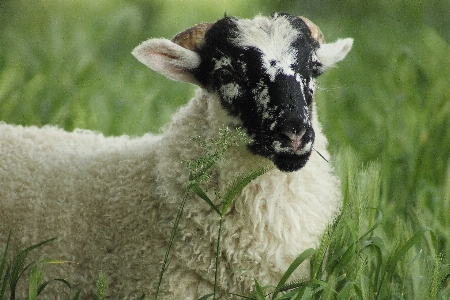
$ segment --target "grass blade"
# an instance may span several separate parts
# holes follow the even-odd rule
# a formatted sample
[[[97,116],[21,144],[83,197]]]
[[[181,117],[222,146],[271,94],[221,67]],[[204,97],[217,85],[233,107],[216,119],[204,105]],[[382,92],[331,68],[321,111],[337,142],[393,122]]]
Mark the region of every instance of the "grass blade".
[[[97,300],[103,300],[104,298],[105,293],[106,289],[107,282],[106,277],[102,275],[99,279],[98,281],[97,292]]]
[[[351,244],[346,250],[345,253],[341,256],[337,262],[333,267],[330,272],[331,273],[329,274],[334,273],[337,275],[338,275],[340,271],[344,268],[346,264],[348,264],[353,257],[355,254],[356,256],[356,248],[355,244]]]
[[[180,204],[174,223],[171,233],[171,236],[169,242],[162,265],[159,277],[157,288],[155,292],[155,296],[154,298],[155,300],[159,297],[158,296],[162,282],[163,276],[168,266],[168,260],[172,245],[176,234],[178,229],[178,225],[181,218],[188,195],[188,191],[187,190]]]
[[[425,233],[431,229],[425,227],[415,232],[413,236],[390,257],[387,262],[383,278],[381,279],[377,295],[381,290],[382,286],[385,281],[385,277],[387,282],[391,282],[394,272],[396,266],[398,262],[406,253],[409,249],[422,239]]]
[[[206,194],[203,190],[197,183],[194,183],[190,185],[190,189],[197,195],[210,205],[210,207],[214,209],[220,216],[221,214],[217,207]]]
[[[224,201],[222,205],[222,210],[221,215],[223,216],[226,212],[231,203],[238,193],[253,180],[269,171],[273,168],[273,165],[266,164],[266,165],[261,166],[247,174],[243,176],[238,177],[238,179],[234,181],[228,189],[224,197]]]
[[[431,285],[430,294],[430,298],[432,299],[436,299],[438,298],[439,288],[439,284],[441,279],[439,275],[439,271],[440,261],[438,251],[439,251],[437,239],[435,234],[434,231],[430,230],[431,242],[432,249],[431,249],[434,254],[433,261],[434,265],[433,269]]]
[[[70,292],[72,288],[70,284],[67,280],[59,278],[56,279],[54,279],[47,281],[43,282],[39,287],[37,294],[38,295],[43,291],[48,284],[54,281],[58,281],[64,283],[69,289]]]
[[[39,243],[33,245],[25,249],[20,252],[19,251],[19,255],[27,253],[45,244],[57,239],[57,237],[56,237],[49,239]]]
[[[80,296],[82,289],[82,287],[80,287],[77,291],[73,298],[73,300],[78,300]]]
[[[221,254],[220,256],[221,236],[222,232],[223,218],[221,218],[219,224],[219,230],[218,234],[217,243],[216,254],[215,271],[214,288],[213,299],[216,299],[216,295],[218,276],[220,260]]]
[[[381,223],[383,219],[383,215],[381,211],[379,210],[378,209],[377,218],[373,226],[364,234],[359,238],[359,241],[362,241],[364,238],[365,237],[374,231]]]
[[[140,300],[144,300],[146,295],[144,292],[139,299]]]
[[[56,238],[49,239],[26,248],[18,253],[14,258],[11,267],[11,272],[9,281],[11,293],[11,298],[14,299],[15,297],[16,287],[19,280],[22,276],[25,271],[33,264],[31,263],[24,267],[24,264],[29,252],[52,241],[56,239]]]
[[[300,264],[304,262],[307,258],[311,256],[316,252],[314,249],[310,248],[301,253],[291,264],[278,283],[273,294],[272,299],[275,299],[276,296],[292,274],[298,267]]]
[[[0,292],[0,299],[4,300],[4,295],[6,291],[6,288],[10,278],[10,267],[9,265],[6,269],[5,275],[3,277],[2,284]]]
[[[31,270],[30,278],[29,281],[28,296],[28,300],[36,300],[38,293],[39,289],[39,285],[42,279],[43,275],[42,269],[39,266],[39,264],[35,264]]]
[[[337,300],[339,300],[350,299],[350,295],[352,290],[353,284],[353,282],[348,281],[344,286],[339,292],[337,296]]]
[[[3,273],[5,269],[6,264],[7,254],[9,248],[11,233],[11,231],[10,230],[8,237],[4,252],[3,253],[2,259],[0,265],[0,279],[3,275]]]
[[[302,294],[300,294],[295,298],[293,299],[298,300],[296,299],[300,300],[304,300],[311,299],[313,295],[312,288],[310,287],[305,287],[305,288]]]
[[[212,293],[210,294],[208,294],[203,296],[197,299],[200,300],[205,300],[212,297],[213,296],[215,295]]]
[[[359,299],[364,300],[363,293],[359,285],[355,284],[353,284],[354,290],[358,298]]]
[[[9,272],[10,270],[8,266],[6,269],[6,271],[4,275],[3,274],[5,270],[6,265],[7,255],[9,247],[11,235],[11,231],[10,230],[7,241],[0,265],[0,278],[4,277],[3,278],[0,291],[0,299],[3,299],[9,277]]]
[[[385,251],[384,244],[380,237],[374,236],[373,235],[370,239],[364,242],[363,249],[366,248],[371,250],[374,251],[377,259],[376,261],[376,265],[373,280],[374,286],[378,286],[379,279],[381,275],[384,260],[383,259],[383,254]]]
[[[256,279],[254,279],[255,285],[255,289],[256,299],[259,300],[265,300],[265,298],[262,288]]]

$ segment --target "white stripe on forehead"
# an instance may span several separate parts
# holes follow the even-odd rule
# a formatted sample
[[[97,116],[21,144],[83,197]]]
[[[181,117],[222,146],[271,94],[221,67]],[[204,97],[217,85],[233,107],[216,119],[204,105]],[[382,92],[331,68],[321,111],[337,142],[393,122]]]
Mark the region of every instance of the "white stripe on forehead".
[[[236,24],[238,28],[238,32],[237,36],[233,41],[237,46],[245,48],[253,47],[258,49],[262,52],[263,66],[270,77],[271,81],[275,81],[275,75],[281,72],[287,75],[296,75],[290,66],[295,62],[297,54],[297,49],[293,48],[292,44],[298,36],[300,32],[294,28],[287,18],[283,16],[276,16],[272,19],[262,16],[258,16],[251,20],[245,19],[236,20]]]

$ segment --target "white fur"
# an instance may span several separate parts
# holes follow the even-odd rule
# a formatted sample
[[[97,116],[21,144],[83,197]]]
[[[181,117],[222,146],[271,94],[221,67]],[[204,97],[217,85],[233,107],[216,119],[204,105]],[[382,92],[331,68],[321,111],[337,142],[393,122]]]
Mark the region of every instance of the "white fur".
[[[348,53],[352,47],[353,43],[353,38],[347,38],[345,39],[340,39],[333,43],[326,44],[322,44],[316,52],[317,57],[322,64],[323,66],[322,72],[328,69],[338,62],[345,58]]]
[[[270,21],[265,17],[259,16],[251,20],[244,19],[238,20],[237,24],[240,32],[244,33],[236,38],[235,43],[241,47],[255,47],[260,49],[263,54],[263,65],[273,82],[280,71],[286,75],[296,75],[291,66],[296,60],[297,51],[291,45],[293,41],[297,38],[299,33],[290,23],[285,17],[277,17],[274,21]]]
[[[202,155],[201,147],[190,138],[198,135],[201,139],[216,138],[221,125],[236,122],[223,109],[216,95],[199,88],[193,99],[173,116],[172,121],[161,136],[145,135],[138,138],[122,137],[108,137],[86,130],[78,130],[69,133],[51,126],[41,128],[16,126],[0,123],[0,250],[4,247],[8,232],[26,246],[57,235],[58,241],[37,251],[48,257],[70,261],[66,264],[48,267],[46,273],[53,278],[64,278],[72,282],[93,287],[100,271],[109,277],[109,296],[114,299],[136,299],[142,290],[151,295],[154,291],[174,220],[190,174],[182,161],[194,159]],[[237,197],[227,215],[223,225],[222,250],[219,278],[219,291],[246,293],[252,289],[254,275],[261,283],[275,285],[294,258],[309,247],[317,247],[324,229],[337,214],[341,205],[338,179],[333,175],[332,166],[314,152],[306,166],[297,172],[287,173],[274,169],[250,183]],[[172,251],[171,262],[163,281],[160,299],[195,299],[213,291],[215,246],[218,232],[218,215],[202,200],[191,194],[188,199]],[[199,63],[199,56],[166,40],[158,39],[145,42],[132,52],[141,62],[172,79],[195,82],[189,71]],[[259,165],[271,164],[269,160],[252,154],[244,147],[232,147],[214,171],[212,180],[205,188],[216,203],[214,190],[223,191],[238,174],[245,173]],[[314,148],[327,157],[326,141],[316,117],[313,123],[316,135]],[[303,264],[296,273],[296,277],[307,277],[309,264]],[[332,57],[330,47],[326,47],[327,58]],[[53,291],[53,299],[59,293]]]
[[[232,100],[237,97],[240,93],[240,89],[239,85],[233,83],[229,83],[227,84],[222,86],[220,89],[225,101],[232,103]]]
[[[193,51],[184,48],[166,39],[152,39],[143,42],[133,50],[132,54],[142,63],[153,70],[169,78],[174,80],[187,82],[197,84],[196,81],[189,71],[200,65],[200,58],[198,54]]]

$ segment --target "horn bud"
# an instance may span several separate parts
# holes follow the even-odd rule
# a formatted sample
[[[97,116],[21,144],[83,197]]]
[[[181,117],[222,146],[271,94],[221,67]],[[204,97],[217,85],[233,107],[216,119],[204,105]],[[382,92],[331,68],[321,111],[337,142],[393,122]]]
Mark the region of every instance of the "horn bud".
[[[309,28],[311,32],[311,36],[317,41],[320,43],[318,44],[323,44],[325,43],[325,39],[319,27],[307,18],[302,16],[298,17],[301,19],[302,19]]]
[[[172,38],[172,41],[180,46],[189,50],[196,51],[203,45],[206,32],[210,29],[213,23],[202,23],[187,29],[179,33]]]

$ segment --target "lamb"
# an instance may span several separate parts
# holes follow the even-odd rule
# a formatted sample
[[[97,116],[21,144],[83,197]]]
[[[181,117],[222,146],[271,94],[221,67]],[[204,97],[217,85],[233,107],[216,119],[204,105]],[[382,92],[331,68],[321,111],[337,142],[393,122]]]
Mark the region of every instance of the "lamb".
[[[67,132],[52,126],[24,127],[0,123],[0,248],[4,247],[9,230],[20,240],[15,241],[27,245],[57,236],[59,240],[40,250],[45,256],[73,262],[47,268],[46,274],[53,278],[64,278],[71,282],[94,286],[100,272],[109,278],[109,293],[116,299],[135,299],[145,292],[150,295],[155,291],[162,262],[168,243],[174,219],[188,182],[189,171],[183,162],[201,156],[201,146],[192,140],[193,135],[205,139],[215,138],[223,125],[233,128],[240,127],[251,140],[248,145],[232,147],[214,170],[214,179],[207,183],[205,189],[221,191],[238,174],[242,174],[266,163],[275,167],[253,181],[240,192],[224,218],[218,286],[220,294],[227,291],[244,294],[252,290],[254,277],[264,284],[276,284],[293,259],[307,248],[317,247],[325,228],[337,215],[341,206],[339,183],[330,165],[312,149],[327,157],[326,141],[317,118],[313,99],[316,77],[344,58],[351,48],[353,40],[349,38],[326,44],[318,27],[306,18],[277,13],[269,17],[257,16],[253,19],[241,19],[227,16],[214,23],[203,23],[181,32],[172,39],[150,39],[137,46],[132,53],[140,62],[171,79],[195,84],[199,86],[194,98],[176,113],[162,135],[147,134],[139,138],[109,137],[86,130]],[[217,214],[202,200],[190,193],[179,226],[179,231],[172,248],[170,264],[164,276],[160,293],[161,299],[194,299],[212,292],[213,288],[218,219]],[[309,267],[305,263],[295,274],[299,277],[307,277]],[[58,294],[57,287],[48,286],[54,299]]]

